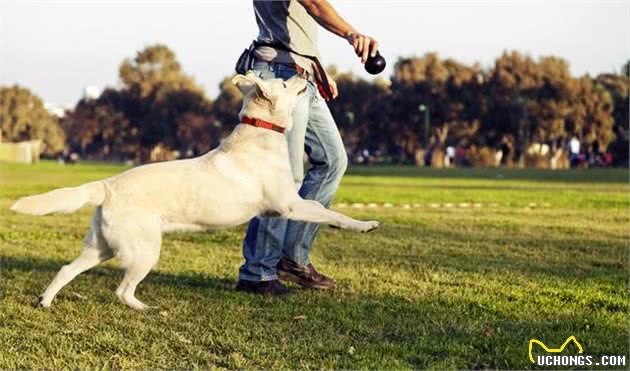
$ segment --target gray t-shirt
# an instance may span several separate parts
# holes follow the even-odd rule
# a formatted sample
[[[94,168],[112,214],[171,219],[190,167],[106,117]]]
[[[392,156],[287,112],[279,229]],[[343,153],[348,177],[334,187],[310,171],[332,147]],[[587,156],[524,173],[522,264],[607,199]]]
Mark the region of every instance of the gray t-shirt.
[[[253,3],[256,19],[259,29],[258,41],[270,43],[280,43],[297,53],[320,58],[317,42],[317,23],[297,0],[281,1],[258,1],[254,0]],[[312,74],[315,67],[313,61],[293,53],[275,49],[270,47],[261,46],[256,49],[254,53],[258,59],[270,62],[285,63],[295,63]]]

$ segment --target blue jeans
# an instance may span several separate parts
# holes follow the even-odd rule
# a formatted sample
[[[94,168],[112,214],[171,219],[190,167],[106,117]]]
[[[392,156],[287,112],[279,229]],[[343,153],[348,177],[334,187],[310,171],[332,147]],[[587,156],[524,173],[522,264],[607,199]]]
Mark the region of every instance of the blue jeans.
[[[286,132],[289,151],[289,159],[295,183],[301,197],[305,199],[315,200],[328,207],[332,200],[347,166],[347,157],[341,137],[328,106],[317,90],[315,83],[308,81],[307,92],[299,97],[293,112],[293,128]],[[317,224],[293,221],[277,217],[256,217],[250,221],[243,244],[243,254],[246,262],[240,268],[239,279],[254,281],[265,281],[277,279],[276,265],[283,256],[302,266],[309,264],[309,251],[319,227]],[[258,62],[251,69],[263,79],[279,78],[286,80],[295,75],[296,70],[286,65],[272,63]],[[309,164],[308,171],[304,175],[304,153],[308,155]]]

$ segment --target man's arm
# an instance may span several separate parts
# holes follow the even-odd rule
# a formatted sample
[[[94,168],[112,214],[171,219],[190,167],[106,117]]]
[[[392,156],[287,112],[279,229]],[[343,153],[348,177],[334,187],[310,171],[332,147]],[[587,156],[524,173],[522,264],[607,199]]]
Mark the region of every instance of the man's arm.
[[[361,63],[365,63],[369,55],[375,56],[378,49],[378,43],[372,38],[358,32],[348,23],[341,17],[327,0],[298,0],[306,10],[322,27],[335,34],[346,39],[353,47],[357,55],[361,57]]]

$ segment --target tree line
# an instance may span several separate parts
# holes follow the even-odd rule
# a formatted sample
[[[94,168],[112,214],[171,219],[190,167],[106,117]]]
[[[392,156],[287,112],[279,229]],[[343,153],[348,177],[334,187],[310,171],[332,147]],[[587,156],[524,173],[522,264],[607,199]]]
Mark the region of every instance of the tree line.
[[[628,77],[630,62],[626,63],[620,72],[573,78],[566,60],[550,56],[536,59],[512,50],[498,57],[492,67],[482,69],[478,64],[468,65],[452,59],[442,59],[435,53],[399,59],[389,80],[379,79],[368,81],[331,67],[328,72],[337,82],[340,95],[330,106],[350,154],[365,153],[382,161],[403,163],[420,162],[417,157],[430,154],[444,156],[447,147],[465,150],[471,165],[488,165],[493,162],[484,158],[501,151],[501,165],[521,165],[534,144],[548,148],[548,157],[566,150],[568,141],[576,137],[584,147],[610,153],[616,165],[628,166],[629,98]],[[38,138],[43,140],[46,155],[53,156],[62,151],[78,152],[81,157],[109,160],[131,160],[142,162],[176,156],[174,150],[181,156],[197,155],[217,146],[239,121],[237,116],[242,100],[241,94],[227,76],[221,84],[218,96],[213,101],[205,96],[202,88],[183,71],[173,52],[165,45],[154,45],[139,51],[133,59],[126,59],[120,65],[119,74],[122,87],[105,89],[98,98],[81,100],[60,119],[48,114],[39,98],[25,88],[18,86],[0,88],[0,116],[3,140],[14,141]]]

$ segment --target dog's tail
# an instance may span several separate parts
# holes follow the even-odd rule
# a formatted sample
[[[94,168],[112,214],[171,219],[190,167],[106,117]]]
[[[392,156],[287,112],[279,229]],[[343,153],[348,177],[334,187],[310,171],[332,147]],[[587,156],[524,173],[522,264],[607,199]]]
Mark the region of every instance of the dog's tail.
[[[95,181],[77,187],[61,188],[45,193],[21,198],[11,206],[11,210],[32,215],[44,215],[55,212],[67,213],[71,213],[77,210],[86,204],[96,205],[100,205],[104,202],[105,196],[105,184],[101,181]]]

